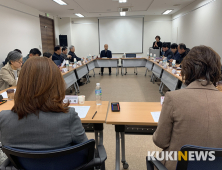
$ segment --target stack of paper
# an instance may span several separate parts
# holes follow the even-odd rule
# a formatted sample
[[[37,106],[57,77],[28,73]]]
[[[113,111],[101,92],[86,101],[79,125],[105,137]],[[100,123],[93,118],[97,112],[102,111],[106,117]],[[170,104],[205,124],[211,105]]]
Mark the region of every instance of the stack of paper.
[[[155,122],[158,122],[159,121],[160,113],[162,112],[151,112],[151,114]]]
[[[81,118],[85,118],[90,108],[90,106],[69,106],[75,108],[76,113],[77,112],[79,117]]]

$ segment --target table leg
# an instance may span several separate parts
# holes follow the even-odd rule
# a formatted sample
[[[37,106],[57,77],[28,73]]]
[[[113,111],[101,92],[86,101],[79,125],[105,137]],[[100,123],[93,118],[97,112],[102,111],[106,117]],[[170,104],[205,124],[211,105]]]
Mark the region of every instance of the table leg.
[[[151,79],[150,82],[152,82],[153,81],[154,73],[151,75]]]
[[[119,132],[116,132],[116,159],[115,168],[116,166],[115,170],[120,170],[120,139]]]
[[[121,162],[123,163],[123,167],[124,169],[128,169],[129,166],[127,162],[126,163],[125,154],[125,132],[121,132],[121,145],[122,157],[122,161]]]
[[[77,82],[76,81],[77,89],[78,89],[78,93],[80,93],[79,88],[79,86]]]
[[[92,76],[95,77],[95,72],[93,68],[94,75]]]
[[[116,75],[117,77],[118,70],[117,69],[119,68],[116,68]]]
[[[75,83],[72,85],[74,85],[75,91],[75,95],[78,93],[77,88]]]
[[[103,145],[103,131],[100,131],[99,135],[100,133],[99,138],[99,145]]]
[[[145,77],[147,74],[148,68],[147,68],[145,73]]]

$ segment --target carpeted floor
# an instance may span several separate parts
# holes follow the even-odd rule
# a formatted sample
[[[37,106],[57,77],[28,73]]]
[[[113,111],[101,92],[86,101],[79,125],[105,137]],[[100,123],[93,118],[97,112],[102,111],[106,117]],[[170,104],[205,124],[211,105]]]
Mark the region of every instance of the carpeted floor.
[[[86,101],[95,101],[95,92],[96,83],[101,83],[102,91],[102,101],[119,102],[159,102],[161,96],[159,92],[159,82],[154,84],[150,82],[150,78],[151,72],[149,72],[145,78],[145,68],[138,68],[138,75],[135,75],[133,69],[128,69],[127,75],[121,76],[121,73],[116,77],[116,69],[112,69],[112,74],[110,77],[108,74],[108,68],[104,68],[105,71],[103,76],[99,76],[99,69],[95,69],[96,75],[97,76],[89,78],[91,82],[80,87],[80,95],[86,95]],[[148,151],[160,151],[160,148],[156,147],[152,140],[152,136],[146,135],[126,135],[125,139],[126,141],[126,160],[129,164],[129,170],[146,170],[146,163],[145,159]],[[113,125],[108,125],[104,124],[104,144],[107,154],[106,166],[106,170],[115,170],[115,130]],[[94,139],[94,133],[87,133],[88,139]],[[0,152],[1,162],[5,159],[5,155]],[[68,89],[65,94],[70,94]],[[90,73],[91,77],[94,74],[91,71]],[[81,80],[85,82],[85,79]]]

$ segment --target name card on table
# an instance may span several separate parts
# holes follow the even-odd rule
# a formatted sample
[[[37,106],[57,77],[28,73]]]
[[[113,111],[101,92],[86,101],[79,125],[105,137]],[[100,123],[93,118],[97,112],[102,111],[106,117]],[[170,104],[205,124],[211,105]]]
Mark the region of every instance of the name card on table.
[[[177,70],[173,69],[172,72],[173,74],[177,74]]]
[[[73,64],[72,68],[76,68],[78,66],[75,64]]]
[[[78,96],[74,95],[65,95],[65,99],[63,101],[64,103],[68,103],[68,101],[72,104],[78,104]]]
[[[140,56],[136,56],[136,58],[143,58]]]
[[[162,105],[164,101],[164,99],[166,97],[163,96],[161,96],[161,102],[160,100],[161,104]]]
[[[66,73],[68,71],[67,68],[62,68],[62,73]]]
[[[66,65],[66,60],[63,60],[63,64],[62,62],[61,67],[64,67],[65,63]]]

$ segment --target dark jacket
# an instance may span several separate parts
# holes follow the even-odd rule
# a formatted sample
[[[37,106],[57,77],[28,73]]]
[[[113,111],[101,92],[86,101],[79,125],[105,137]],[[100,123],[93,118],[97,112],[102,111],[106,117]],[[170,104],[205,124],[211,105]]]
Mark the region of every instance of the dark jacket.
[[[161,51],[162,48],[162,42],[161,41],[157,42],[158,47],[154,47],[156,41],[154,42],[153,43],[153,49],[159,49],[159,47]]]
[[[179,65],[181,63],[184,58],[184,57],[188,56],[187,55],[190,51],[190,49],[188,47],[185,52],[181,54],[180,53],[180,58]]]
[[[38,117],[34,114],[30,114],[22,119],[18,121],[18,115],[10,110],[5,110],[1,112],[0,117],[0,123],[1,141],[3,145],[8,146],[15,148],[37,150],[44,150],[65,148],[74,145],[84,142],[88,140],[86,136],[85,131],[83,127],[80,119],[74,108],[70,108],[68,113],[61,113],[47,112],[39,111]]]
[[[68,60],[69,60],[69,59],[66,54],[62,53],[61,54],[60,56],[64,58],[62,59]]]
[[[77,61],[81,61],[81,58],[77,57],[75,53],[70,51],[69,51],[68,55],[71,55],[72,56],[70,60],[70,62],[74,62],[74,58],[76,58]]]
[[[169,48],[166,52],[165,50],[164,56],[167,57],[167,61],[170,61],[168,60],[173,59],[174,54],[173,53]]]
[[[174,54],[173,59],[177,61],[175,62],[178,64],[180,64],[180,55],[178,51],[178,49]]]
[[[109,50],[108,49],[106,53],[105,50],[102,50],[100,54],[100,58],[107,57],[108,58],[112,58],[112,52]]]
[[[55,53],[52,55],[52,59],[53,61],[56,60],[60,60],[61,62],[62,64],[64,59],[62,58],[64,57],[60,57],[62,56]]]

